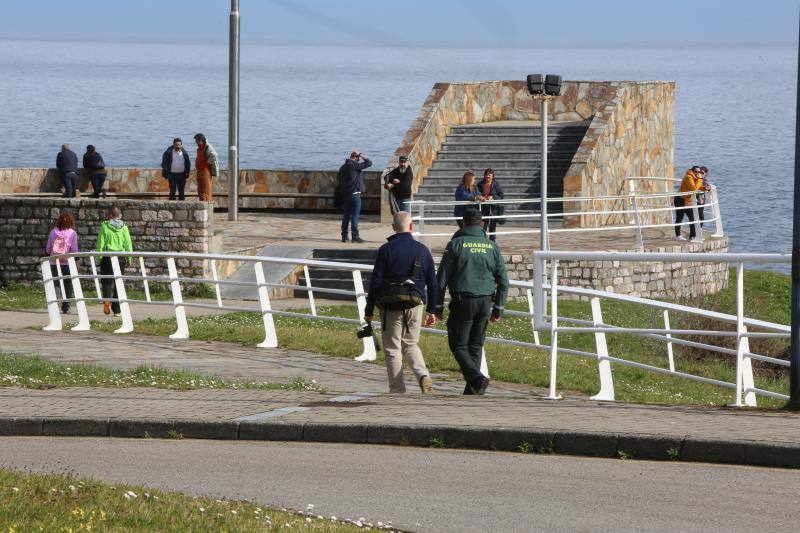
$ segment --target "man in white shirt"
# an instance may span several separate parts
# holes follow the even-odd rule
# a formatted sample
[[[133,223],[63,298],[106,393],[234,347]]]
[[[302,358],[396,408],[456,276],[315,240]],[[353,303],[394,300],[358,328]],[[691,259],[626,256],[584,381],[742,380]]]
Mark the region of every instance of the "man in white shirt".
[[[163,177],[167,179],[169,183],[169,200],[175,200],[177,191],[179,200],[185,200],[185,185],[191,169],[190,159],[187,151],[183,149],[181,138],[175,138],[172,145],[163,153],[161,166]]]

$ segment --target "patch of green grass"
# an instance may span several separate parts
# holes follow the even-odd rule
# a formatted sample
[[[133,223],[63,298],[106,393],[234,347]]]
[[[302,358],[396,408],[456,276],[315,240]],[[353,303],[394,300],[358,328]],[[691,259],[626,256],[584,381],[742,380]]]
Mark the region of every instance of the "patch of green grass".
[[[67,476],[22,473],[0,468],[0,530],[8,532],[39,531],[190,531],[280,531],[300,529],[304,531],[331,533],[364,531],[352,522],[318,516],[310,511],[300,512],[273,509],[249,502],[209,498],[205,497],[195,498],[179,493],[166,492],[145,487],[120,484],[112,486],[98,481]]]
[[[243,389],[324,391],[316,382],[307,382],[302,377],[286,384],[254,381],[231,381],[212,376],[181,370],[169,370],[161,368],[141,366],[131,370],[115,370],[99,366],[82,364],[53,362],[38,356],[24,356],[0,353],[0,386],[18,386],[41,389],[60,387],[89,386],[114,387],[146,387],[182,390],[199,389]]]
[[[46,304],[42,286],[27,286],[16,283],[10,283],[0,287],[0,311],[5,311],[27,309],[34,309],[43,308]]]
[[[430,439],[429,446],[432,448],[444,448],[446,447],[446,443],[444,438],[440,436],[436,436],[438,437],[433,437]]]
[[[535,446],[533,442],[524,441],[518,445],[518,450],[522,453],[534,453],[535,449]]]

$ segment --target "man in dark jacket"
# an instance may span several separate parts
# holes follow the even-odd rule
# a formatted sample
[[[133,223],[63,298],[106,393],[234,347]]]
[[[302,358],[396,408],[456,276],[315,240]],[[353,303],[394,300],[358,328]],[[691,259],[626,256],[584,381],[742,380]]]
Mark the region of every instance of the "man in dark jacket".
[[[385,183],[384,188],[389,190],[394,200],[392,213],[399,211],[411,212],[411,208],[410,204],[412,196],[413,172],[406,156],[400,156],[399,161],[399,165],[387,174],[384,179]]]
[[[105,169],[105,163],[101,155],[93,145],[88,145],[86,152],[83,156],[82,161],[85,174],[90,180],[93,188],[92,198],[99,198],[102,192],[102,188],[106,178],[107,172]]]
[[[61,151],[57,154],[56,166],[60,171],[61,180],[64,187],[64,197],[71,198],[75,198],[78,179],[78,161],[77,156],[70,148],[68,144],[63,144]]]
[[[460,367],[466,383],[464,394],[483,394],[488,386],[489,378],[483,375],[480,370],[483,346],[489,318],[495,323],[502,317],[509,284],[504,260],[496,244],[490,240],[480,226],[482,218],[480,211],[470,208],[465,211],[462,229],[456,232],[446,247],[438,271],[439,298],[436,309],[438,319],[442,319],[445,289],[449,288],[451,299],[447,324],[449,346]]]
[[[365,309],[365,320],[371,323],[375,305],[380,294],[388,283],[412,282],[422,303],[403,309],[383,309],[381,313],[382,335],[390,389],[390,393],[405,393],[406,389],[402,369],[404,356],[424,394],[432,393],[432,383],[418,343],[423,319],[423,308],[427,302],[426,326],[435,324],[434,309],[438,299],[438,289],[433,258],[428,248],[413,239],[411,213],[401,211],[394,216],[392,226],[395,232],[379,249],[373,271]]]
[[[362,200],[361,195],[367,190],[362,171],[372,165],[371,160],[355,149],[350,156],[340,168],[337,175],[337,185],[336,190],[337,204],[341,206],[343,213],[341,233],[343,242],[347,242],[348,232],[348,227],[351,227],[352,242],[357,243],[365,242],[360,238],[358,225]]]
[[[175,138],[172,145],[163,153],[161,165],[163,177],[167,179],[169,183],[169,200],[176,200],[176,189],[180,200],[185,200],[185,185],[191,169],[190,159],[187,151],[182,146],[182,140],[179,138]]]

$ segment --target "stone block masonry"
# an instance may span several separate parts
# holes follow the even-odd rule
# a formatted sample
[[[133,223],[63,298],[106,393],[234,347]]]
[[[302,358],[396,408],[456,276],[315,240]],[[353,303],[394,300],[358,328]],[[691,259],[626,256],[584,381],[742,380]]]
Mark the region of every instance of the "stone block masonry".
[[[44,256],[48,235],[61,211],[68,210],[75,216],[80,251],[93,251],[101,222],[106,219],[109,208],[115,205],[122,210],[124,220],[129,228],[135,251],[181,252],[208,253],[211,240],[213,219],[210,205],[202,202],[176,202],[117,199],[80,199],[12,197],[0,197],[0,282],[15,282],[30,283],[42,280],[38,259]],[[206,267],[203,261],[186,261],[178,265],[183,276],[204,277]],[[149,275],[167,275],[166,261],[153,259],[145,262]],[[78,268],[87,271],[90,267],[87,261]]]

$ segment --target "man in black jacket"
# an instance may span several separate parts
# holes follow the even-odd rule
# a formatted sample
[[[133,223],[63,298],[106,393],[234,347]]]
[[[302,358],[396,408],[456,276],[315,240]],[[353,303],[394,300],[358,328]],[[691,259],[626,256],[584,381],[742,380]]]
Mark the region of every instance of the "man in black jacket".
[[[394,199],[392,205],[397,207],[393,210],[393,214],[398,211],[412,212],[410,204],[412,196],[413,172],[406,156],[400,156],[399,161],[399,165],[387,174],[384,179],[385,181],[384,188],[389,190]]]
[[[337,203],[343,211],[341,232],[342,236],[342,242],[347,242],[348,228],[351,227],[352,242],[357,243],[365,242],[360,238],[358,225],[362,200],[361,195],[367,190],[362,171],[372,165],[371,160],[355,149],[350,156],[340,168],[337,175],[337,185],[336,189]]]
[[[432,393],[432,383],[421,350],[417,347],[424,315],[425,326],[435,325],[434,310],[439,298],[434,262],[429,249],[412,238],[412,224],[410,212],[398,212],[393,218],[392,226],[395,232],[380,248],[375,262],[365,308],[365,320],[370,324],[376,303],[385,307],[381,313],[382,335],[390,389],[390,393],[405,393],[406,389],[402,370],[403,358],[407,361],[423,393]],[[388,303],[381,304],[380,296],[388,283],[401,284],[406,281],[413,282],[413,288],[421,303],[398,306],[404,308],[390,309]],[[427,303],[427,315],[423,312]]]
[[[63,144],[61,151],[57,154],[56,166],[60,171],[61,180],[64,187],[64,197],[71,198],[75,198],[78,179],[78,161],[77,156],[70,148],[68,144]]]
[[[172,145],[163,153],[161,166],[163,177],[167,179],[169,183],[169,200],[176,200],[176,190],[177,188],[178,197],[181,201],[185,199],[185,185],[191,169],[190,159],[187,151],[182,146],[182,140],[179,138],[175,138]]]

